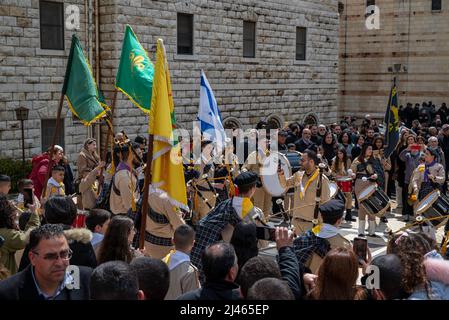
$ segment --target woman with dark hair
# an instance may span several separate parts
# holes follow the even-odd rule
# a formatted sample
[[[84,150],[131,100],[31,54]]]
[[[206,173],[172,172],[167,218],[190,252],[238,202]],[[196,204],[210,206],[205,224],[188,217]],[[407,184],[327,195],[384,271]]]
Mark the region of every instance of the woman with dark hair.
[[[352,157],[352,150],[354,146],[354,145],[351,141],[351,139],[350,132],[346,130],[342,132],[339,137],[339,143],[343,146],[346,151],[347,155],[349,158]]]
[[[417,195],[417,200],[420,201],[424,199],[427,195],[436,190],[442,190],[445,180],[446,175],[445,170],[442,164],[438,163],[437,158],[437,150],[428,148],[425,152],[425,165],[424,170],[419,172],[413,176],[413,180],[410,182],[412,190],[414,195]],[[433,238],[435,238],[435,230],[430,223],[429,223],[425,230],[430,233]]]
[[[247,223],[241,222],[236,225],[230,242],[234,247],[238,260],[239,272],[244,265],[249,259],[258,255],[258,242],[256,228],[256,223]]]
[[[395,168],[393,174],[393,178],[395,181],[395,188],[397,208],[397,213],[402,213],[402,215],[405,215],[403,208],[403,198],[405,174],[406,169],[405,162],[400,159],[399,155],[403,150],[407,148],[407,139],[410,134],[408,129],[402,129],[400,136],[400,142],[391,157],[393,161]]]
[[[323,155],[329,165],[333,164],[332,163],[332,160],[335,158],[336,154],[337,145],[333,134],[330,131],[325,134],[324,139],[322,143],[323,151],[324,149],[324,153]]]
[[[361,199],[359,199],[361,192],[369,186],[375,184],[377,184],[379,188],[383,189],[385,180],[382,165],[378,159],[373,156],[373,148],[371,144],[364,144],[359,157],[354,160],[351,167],[355,181],[354,191],[359,204]],[[375,220],[375,216],[368,214],[367,210],[361,205],[359,205],[358,215],[359,219],[358,233],[360,237],[365,235],[365,221],[367,214],[368,216],[369,225],[368,232],[370,237],[378,237],[375,233],[375,229],[376,225]]]
[[[79,187],[79,193],[77,203],[80,208],[90,209],[94,207],[96,199],[92,197],[92,190],[96,193],[98,189],[98,185],[94,186],[96,175],[89,175],[98,165],[100,161],[100,157],[97,153],[97,145],[96,140],[92,138],[88,138],[84,143],[83,148],[80,152],[76,163],[78,172],[78,177],[76,183]],[[87,197],[89,199],[83,199],[83,197]]]
[[[438,275],[433,273],[432,271],[441,259],[429,257],[428,254],[433,252],[433,247],[434,243],[426,235],[419,233],[404,232],[396,235],[390,239],[387,248],[387,254],[396,254],[400,259],[403,267],[402,288],[404,292],[404,297],[410,300],[445,300],[449,299],[449,286],[441,282],[437,281]]]
[[[387,194],[388,185],[389,183],[390,171],[392,167],[390,158],[386,158],[384,154],[384,139],[380,136],[377,137],[373,139],[373,156],[375,157],[381,162],[385,177],[384,190]],[[383,215],[380,219],[382,222],[387,223],[388,221],[386,217],[384,216]]]
[[[309,298],[316,300],[356,300],[359,293],[359,291],[356,287],[356,283],[358,276],[358,261],[353,251],[343,248],[337,248],[330,251],[325,257],[318,271],[318,275],[316,285],[309,294]]]
[[[110,261],[118,260],[130,263],[135,258],[143,255],[141,251],[134,249],[131,245],[136,232],[133,220],[126,216],[122,215],[115,215],[110,222],[98,252],[98,265]]]
[[[7,200],[6,196],[1,195],[0,198],[0,237],[4,238],[4,242],[0,249],[0,265],[3,265],[9,272],[11,276],[17,272],[17,266],[15,258],[15,252],[25,248],[27,243],[27,237],[28,231],[40,225],[39,215],[36,213],[35,206],[30,205],[28,206],[31,212],[31,214],[23,232],[20,230],[18,224],[18,210]]]
[[[331,173],[334,178],[338,180],[339,178],[351,176],[349,171],[351,166],[351,162],[347,154],[346,149],[341,145],[337,151],[337,154],[332,164],[331,169]],[[356,221],[352,216],[352,192],[346,192],[344,193],[346,201],[345,204],[346,211],[345,220],[348,222],[352,221]]]
[[[351,151],[351,158],[353,162],[360,154],[363,146],[365,142],[365,137],[362,135],[358,135],[355,140],[356,142],[354,146]]]

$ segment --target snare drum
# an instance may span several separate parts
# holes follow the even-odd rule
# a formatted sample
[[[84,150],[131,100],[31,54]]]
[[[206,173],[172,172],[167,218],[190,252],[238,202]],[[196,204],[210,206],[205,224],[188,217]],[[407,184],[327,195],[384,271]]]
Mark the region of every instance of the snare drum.
[[[345,193],[352,193],[353,180],[349,177],[341,177],[336,179],[337,184],[341,191]]]
[[[418,215],[420,215],[427,219],[432,218],[443,217],[440,219],[435,219],[428,222],[436,228],[438,228],[445,225],[448,219],[447,217],[442,218],[449,213],[449,200],[446,196],[442,194],[437,190],[435,190],[422,199],[417,205],[415,212]]]
[[[72,223],[72,227],[77,228],[85,228],[86,225],[85,224],[88,213],[88,211],[78,209],[77,212],[77,214],[73,224]]]
[[[369,214],[379,217],[382,217],[390,207],[390,200],[387,194],[375,184],[372,184],[362,190],[358,197],[359,203],[367,210]]]
[[[291,167],[287,157],[283,153],[273,151],[270,155],[266,157],[260,170],[260,175],[263,186],[266,191],[273,196],[276,197],[284,195],[287,189],[282,186],[280,182],[279,176],[277,172],[279,163],[284,172],[285,178],[288,179],[292,174]]]

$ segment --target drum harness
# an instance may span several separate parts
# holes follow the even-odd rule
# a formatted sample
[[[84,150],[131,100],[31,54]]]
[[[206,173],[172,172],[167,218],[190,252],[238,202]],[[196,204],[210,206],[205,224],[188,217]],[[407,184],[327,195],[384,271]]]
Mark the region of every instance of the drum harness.
[[[315,204],[314,213],[314,217],[312,221],[314,228],[317,224],[318,226],[319,207],[321,199],[322,189],[322,178],[323,172],[326,166],[325,164],[321,163],[318,165],[319,169],[319,176],[318,185],[316,191]]]

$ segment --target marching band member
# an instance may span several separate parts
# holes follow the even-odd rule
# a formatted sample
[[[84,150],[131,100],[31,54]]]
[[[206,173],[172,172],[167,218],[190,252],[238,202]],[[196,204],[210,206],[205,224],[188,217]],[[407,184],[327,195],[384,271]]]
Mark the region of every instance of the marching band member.
[[[295,239],[293,244],[294,250],[301,266],[303,265],[310,270],[311,273],[316,274],[325,256],[330,250],[341,247],[352,250],[352,245],[345,237],[340,234],[338,228],[341,223],[345,206],[342,201],[332,199],[319,207],[323,223],[319,228],[310,230],[305,234]]]
[[[373,156],[373,150],[372,145],[367,143],[363,145],[360,156],[354,160],[351,166],[351,169],[353,173],[353,180],[355,177],[355,194],[359,204],[358,214],[359,220],[358,233],[361,237],[365,236],[365,221],[367,214],[368,216],[369,223],[368,232],[370,237],[378,237],[375,233],[376,224],[375,221],[375,216],[370,215],[360,202],[359,195],[368,186],[377,183],[382,190],[384,186],[384,178],[382,166],[379,160]]]
[[[197,193],[195,196],[194,212],[195,211],[192,221],[195,224],[209,213],[216,205],[216,193],[212,178],[214,177],[215,168],[214,166],[212,154],[214,146],[212,141],[208,140],[203,140],[201,143],[201,158],[198,160],[201,162],[194,165],[194,169],[200,173],[200,177],[196,183],[196,187],[203,197],[198,197]]]
[[[242,172],[249,171],[256,173],[258,177],[260,176],[262,167],[266,158],[271,154],[267,147],[268,145],[268,141],[266,137],[259,136],[258,150],[253,152],[249,154],[247,159],[242,167]],[[257,187],[252,200],[255,206],[261,209],[266,217],[271,213],[272,209],[272,198],[271,194],[266,191],[261,182],[259,177],[259,180],[257,182]]]
[[[100,161],[100,158],[96,151],[97,147],[96,140],[92,138],[88,138],[84,143],[83,148],[79,154],[78,158],[76,163],[78,171],[78,177],[75,183],[79,186],[82,180],[96,167],[97,167]],[[84,192],[78,190],[77,205],[80,209],[91,209],[96,204],[90,205],[90,201],[87,201],[89,207],[84,207],[82,198]],[[85,192],[90,189],[86,188]]]
[[[263,217],[262,211],[253,204],[250,199],[256,190],[256,184],[258,180],[258,175],[250,171],[244,172],[237,176],[234,183],[238,186],[239,196],[235,196],[220,203],[205,217],[198,222],[196,232],[196,237],[195,244],[191,253],[191,261],[200,271],[202,270],[201,257],[205,249],[208,245],[221,240],[229,242],[231,238],[235,226],[242,221],[259,223]]]
[[[374,138],[373,147],[373,156],[377,158],[380,162],[382,166],[384,173],[384,182],[385,180],[384,186],[384,190],[387,194],[387,190],[390,172],[391,168],[392,168],[391,159],[384,156],[384,140],[381,136],[377,136],[379,137]],[[380,219],[382,222],[387,223],[388,221],[386,217],[382,216]]]
[[[413,176],[413,180],[411,182],[413,190],[413,194],[417,195],[418,201],[422,200],[429,194],[435,190],[441,189],[445,181],[445,170],[442,164],[438,163],[437,158],[437,150],[428,148],[425,152],[425,167],[423,172],[418,170],[417,174]],[[435,238],[434,230],[429,223],[430,230],[426,230]]]
[[[217,203],[226,200],[230,194],[234,196],[234,191],[230,189],[234,189],[233,183],[232,181],[237,177],[239,173],[238,158],[233,152],[233,144],[231,139],[227,139],[226,143],[225,152],[219,158],[219,162],[221,163],[215,171],[215,188],[218,194]],[[217,179],[222,178],[224,179]]]
[[[347,154],[346,148],[342,146],[337,150],[337,154],[332,163],[331,169],[332,177],[336,179],[343,177],[347,177],[350,176],[351,170],[351,162]],[[352,216],[352,192],[344,192],[345,200],[346,198],[345,204],[346,212],[345,216],[345,220],[348,222],[357,221]]]
[[[134,212],[136,209],[136,204],[139,199],[138,183],[137,178],[134,172],[135,161],[130,146],[126,145],[118,146],[116,148],[120,149],[121,157],[121,162],[117,165],[116,170],[111,182],[110,205],[111,212],[114,214],[126,214],[131,207]]]
[[[172,240],[175,230],[181,225],[185,224],[185,223],[181,209],[171,203],[167,193],[159,189],[156,190],[154,187],[150,186],[148,201],[149,205],[148,210],[148,217],[146,220],[145,245],[145,253],[153,258],[160,259],[164,258],[174,247]]]
[[[302,155],[301,160],[302,166],[305,171],[299,171],[294,174],[290,178],[286,179],[282,168],[278,172],[280,181],[282,188],[294,188],[294,202],[293,218],[292,222],[298,235],[304,233],[312,228],[314,225],[313,221],[316,204],[318,188],[318,183],[320,179],[320,169],[316,167],[319,161],[315,152],[311,150],[305,150]],[[320,202],[322,204],[330,199],[329,179],[322,173],[322,178]]]

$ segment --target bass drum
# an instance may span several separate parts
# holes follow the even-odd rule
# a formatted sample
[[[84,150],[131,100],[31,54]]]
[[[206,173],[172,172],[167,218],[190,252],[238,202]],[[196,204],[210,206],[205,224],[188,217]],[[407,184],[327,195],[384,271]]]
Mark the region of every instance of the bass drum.
[[[282,187],[280,181],[278,173],[277,173],[279,164],[284,172],[285,178],[288,179],[292,174],[292,170],[289,162],[287,157],[283,154],[274,150],[270,155],[266,157],[260,170],[260,174],[262,183],[265,190],[274,197],[278,197],[284,195],[287,190],[287,188]]]
[[[287,158],[291,167],[292,173],[293,174],[300,170],[301,164],[301,153],[297,151],[293,151],[295,152],[283,152],[283,153]]]

